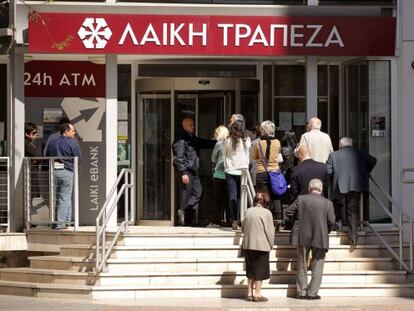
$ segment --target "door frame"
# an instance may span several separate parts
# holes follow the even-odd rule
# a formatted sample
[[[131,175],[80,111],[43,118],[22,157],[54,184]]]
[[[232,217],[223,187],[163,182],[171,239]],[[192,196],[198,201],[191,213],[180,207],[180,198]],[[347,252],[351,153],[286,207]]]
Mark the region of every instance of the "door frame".
[[[137,190],[137,210],[136,212],[138,225],[167,226],[173,226],[175,219],[174,208],[176,200],[175,187],[175,171],[173,165],[170,166],[171,183],[171,200],[170,202],[171,216],[170,220],[142,220],[144,204],[143,199],[143,183],[141,182],[143,177],[143,151],[140,147],[143,142],[142,130],[143,122],[143,111],[142,98],[170,98],[170,105],[171,118],[170,122],[171,132],[171,145],[175,135],[175,95],[177,91],[193,92],[195,93],[205,91],[218,91],[215,93],[230,91],[235,93],[235,113],[240,112],[241,94],[241,90],[256,90],[259,97],[261,92],[258,79],[222,78],[201,77],[181,78],[160,77],[156,78],[143,78],[135,80],[136,111],[135,120],[136,137],[133,141],[137,148],[131,148],[136,151],[132,158],[135,163],[136,173],[135,171]],[[262,111],[264,107],[259,107],[264,103],[259,100],[258,112]],[[171,159],[173,159],[173,153],[171,149]],[[163,94],[156,94],[161,91]]]

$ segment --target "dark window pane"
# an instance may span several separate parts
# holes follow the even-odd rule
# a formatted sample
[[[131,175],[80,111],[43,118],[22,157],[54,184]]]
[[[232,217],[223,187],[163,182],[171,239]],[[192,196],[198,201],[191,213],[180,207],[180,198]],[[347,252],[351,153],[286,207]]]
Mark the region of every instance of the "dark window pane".
[[[0,156],[6,156],[6,145],[5,141],[7,137],[7,125],[6,127],[7,119],[7,65],[5,64],[0,64],[0,122],[3,123],[4,129],[4,137],[0,137]]]
[[[326,65],[318,65],[318,74],[317,72],[318,79],[318,83],[317,81],[318,87],[318,96],[327,96],[328,94],[328,66]]]
[[[329,132],[335,150],[338,149],[339,139],[339,66],[335,65],[336,66],[329,66],[329,89],[330,111],[330,117]]]
[[[252,129],[253,125],[255,125],[258,121],[258,96],[257,92],[249,92],[243,91],[241,94],[241,113],[245,118],[246,124],[246,128],[250,130]]]
[[[266,120],[271,119],[272,111],[272,101],[273,103],[272,94],[272,66],[270,65],[266,65],[264,66],[263,67],[263,119]]]
[[[275,96],[305,96],[305,66],[299,65],[274,65],[275,77]]]

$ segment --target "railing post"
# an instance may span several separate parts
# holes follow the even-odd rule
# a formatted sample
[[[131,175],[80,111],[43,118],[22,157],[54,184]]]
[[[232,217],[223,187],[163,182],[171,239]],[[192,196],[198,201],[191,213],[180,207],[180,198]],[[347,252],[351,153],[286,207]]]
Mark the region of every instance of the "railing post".
[[[6,179],[7,185],[7,190],[6,188],[7,194],[7,232],[10,232],[10,179],[10,161],[8,156],[6,159],[6,166],[7,164],[6,170],[7,174],[6,175],[7,181]]]
[[[402,262],[403,260],[403,224],[402,217],[403,219],[402,213],[403,212],[399,211],[399,256]],[[400,269],[402,270],[403,268],[401,262],[400,263]]]
[[[54,175],[54,161],[53,157],[48,159],[49,173],[49,218],[51,223],[53,224],[55,219],[55,194]]]
[[[100,228],[99,219],[97,219],[96,222],[96,238],[95,263],[95,273],[97,274],[99,273],[100,259]]]
[[[409,243],[410,261],[410,271],[412,272],[414,268],[413,265],[413,255],[414,257],[413,250],[413,238],[414,234],[413,227],[413,220],[410,220],[409,227]]]
[[[131,169],[131,181],[130,181],[132,186],[131,191],[131,199],[130,197],[131,205],[131,222],[134,226],[136,219],[136,214],[135,197],[135,178],[134,173]]]
[[[124,210],[125,208],[124,214],[124,218],[126,222],[125,227],[125,231],[123,232],[127,232],[128,231],[129,219],[129,190],[130,192],[129,183],[129,172],[125,172],[125,184],[128,186],[125,188],[124,199]]]
[[[361,232],[363,229],[364,213],[364,204],[363,195],[361,192],[360,196],[359,205],[359,212],[360,210],[359,217],[359,225]]]
[[[30,222],[31,224],[30,215],[30,187],[29,164],[29,160],[28,158],[24,158],[24,162],[25,174],[24,173],[25,179],[25,203],[26,223],[26,229],[30,229]]]
[[[78,157],[74,157],[74,172],[73,176],[74,180],[74,207],[73,205],[74,211],[74,231],[77,231],[79,228],[79,180],[78,161]]]

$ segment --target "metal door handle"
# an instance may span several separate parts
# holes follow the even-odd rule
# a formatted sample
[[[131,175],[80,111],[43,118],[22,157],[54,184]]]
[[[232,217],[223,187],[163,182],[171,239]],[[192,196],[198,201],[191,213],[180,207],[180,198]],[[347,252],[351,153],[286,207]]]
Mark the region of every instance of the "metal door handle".
[[[409,184],[414,183],[414,178],[412,178],[406,177],[406,173],[414,173],[414,168],[404,168],[406,169],[402,169],[401,174],[401,182],[404,183]]]

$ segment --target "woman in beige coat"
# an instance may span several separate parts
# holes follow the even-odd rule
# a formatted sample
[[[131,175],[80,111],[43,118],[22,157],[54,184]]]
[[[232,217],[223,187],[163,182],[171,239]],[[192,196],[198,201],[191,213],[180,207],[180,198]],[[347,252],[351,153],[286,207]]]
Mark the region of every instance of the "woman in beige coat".
[[[269,300],[261,294],[262,281],[270,278],[269,255],[274,243],[275,231],[272,214],[269,210],[269,196],[267,192],[258,192],[253,200],[254,206],[248,209],[242,224],[242,228],[244,235],[242,246],[245,254],[246,269],[246,273],[248,280],[248,287],[247,300],[260,302]]]

